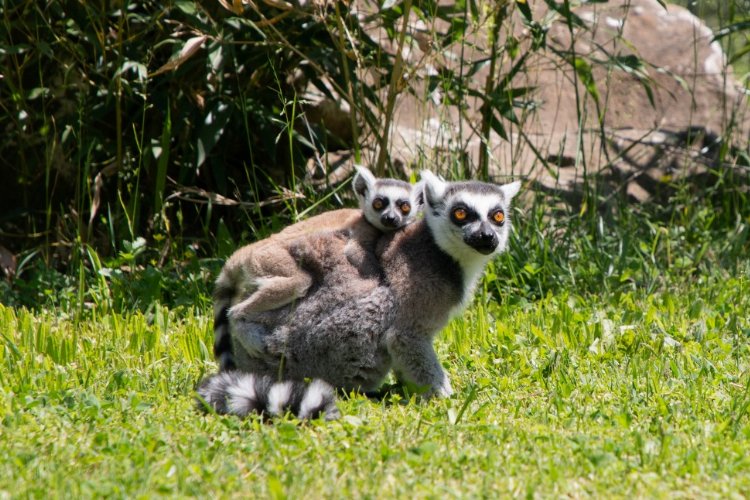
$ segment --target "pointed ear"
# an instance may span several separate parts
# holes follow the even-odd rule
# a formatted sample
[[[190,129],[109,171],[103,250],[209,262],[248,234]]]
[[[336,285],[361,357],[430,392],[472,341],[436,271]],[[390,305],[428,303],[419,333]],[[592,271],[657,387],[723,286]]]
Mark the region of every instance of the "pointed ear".
[[[441,179],[428,170],[424,170],[420,172],[421,181],[424,182],[424,200],[426,204],[433,206],[440,202],[445,194],[447,186],[446,182]]]
[[[511,201],[516,195],[519,191],[521,186],[521,181],[516,181],[511,183],[500,186],[500,188],[507,202],[510,203]]]
[[[425,182],[423,179],[412,185],[412,194],[411,198],[416,207],[421,209],[421,208],[425,203],[424,193],[425,187]]]
[[[376,179],[369,169],[361,165],[354,165],[356,172],[352,185],[356,195],[362,200],[375,182]]]

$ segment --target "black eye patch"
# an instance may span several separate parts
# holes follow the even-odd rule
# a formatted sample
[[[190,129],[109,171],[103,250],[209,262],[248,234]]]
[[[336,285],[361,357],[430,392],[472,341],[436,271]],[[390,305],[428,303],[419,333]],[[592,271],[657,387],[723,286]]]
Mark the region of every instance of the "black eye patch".
[[[389,201],[387,198],[380,197],[376,197],[372,202],[372,206],[376,211],[380,211],[382,210],[388,205]]]
[[[504,210],[501,206],[497,206],[489,211],[488,216],[488,220],[492,223],[496,225],[500,226],[504,224],[506,218]]]
[[[395,202],[395,205],[400,209],[402,213],[406,215],[410,213],[412,208],[411,205],[410,201],[406,199],[400,199]]]
[[[450,217],[452,222],[460,226],[477,220],[478,216],[475,211],[462,204],[457,204],[451,208],[450,213]]]

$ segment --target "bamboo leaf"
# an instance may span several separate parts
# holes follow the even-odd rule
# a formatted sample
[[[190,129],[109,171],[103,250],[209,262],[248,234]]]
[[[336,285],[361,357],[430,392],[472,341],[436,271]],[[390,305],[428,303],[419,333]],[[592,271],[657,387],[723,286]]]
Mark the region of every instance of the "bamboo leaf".
[[[594,98],[596,102],[599,102],[599,94],[593,74],[591,66],[585,59],[577,56],[573,58],[572,64],[580,80],[587,92]]]
[[[533,19],[530,7],[526,0],[516,0],[516,6],[519,10],[523,16],[526,22],[530,22],[534,20]]]
[[[201,48],[208,37],[206,34],[188,39],[183,46],[177,56],[173,58],[148,76],[152,78],[166,72],[173,71],[189,59]]]
[[[226,102],[218,101],[206,115],[198,137],[197,146],[196,167],[200,167],[205,161],[208,155],[218,142],[222,135],[232,113],[232,109]]]
[[[750,19],[744,19],[744,20],[733,23],[717,31],[711,41],[716,41],[721,39],[733,33],[740,31],[750,31]]]

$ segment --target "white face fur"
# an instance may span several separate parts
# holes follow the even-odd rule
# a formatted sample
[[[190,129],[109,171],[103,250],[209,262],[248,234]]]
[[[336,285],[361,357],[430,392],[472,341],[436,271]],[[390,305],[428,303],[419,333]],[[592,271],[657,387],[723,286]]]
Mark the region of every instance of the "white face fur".
[[[421,178],[424,183],[425,217],[438,246],[456,260],[464,269],[466,279],[472,282],[477,278],[492,255],[500,253],[506,249],[510,230],[509,210],[512,198],[516,195],[520,187],[519,181],[504,185],[498,185],[473,181],[447,183],[428,171],[422,171]]]
[[[360,207],[367,221],[380,230],[386,232],[395,230],[405,226],[415,220],[420,210],[422,202],[422,183],[413,186],[407,182],[393,179],[377,179],[366,167],[356,166],[357,172],[353,182],[353,186],[360,203]]]

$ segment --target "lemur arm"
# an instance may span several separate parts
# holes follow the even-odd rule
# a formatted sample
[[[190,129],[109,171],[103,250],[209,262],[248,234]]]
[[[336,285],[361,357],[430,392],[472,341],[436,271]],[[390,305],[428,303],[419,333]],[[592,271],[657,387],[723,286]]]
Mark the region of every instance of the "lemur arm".
[[[433,348],[431,336],[407,334],[395,328],[391,328],[386,334],[386,344],[393,362],[393,369],[398,379],[414,384],[420,388],[427,388],[422,397],[449,397],[453,392],[448,375],[443,369]]]

